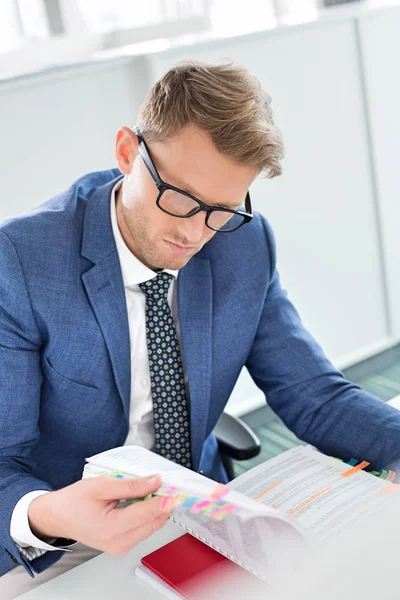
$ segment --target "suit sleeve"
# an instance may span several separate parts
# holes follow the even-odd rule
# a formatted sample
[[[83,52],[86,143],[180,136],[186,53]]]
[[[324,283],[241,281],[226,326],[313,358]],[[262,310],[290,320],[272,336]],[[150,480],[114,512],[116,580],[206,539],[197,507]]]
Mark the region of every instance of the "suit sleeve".
[[[30,575],[42,571],[62,557],[62,552],[49,552],[31,562],[26,559],[10,535],[10,524],[13,511],[17,503],[25,494],[37,490],[51,491],[51,485],[35,477],[32,469],[34,448],[40,436],[39,425],[39,416],[42,376],[40,364],[40,353],[42,342],[32,309],[23,271],[14,246],[4,232],[0,230],[0,544],[13,562],[23,565]]]
[[[396,463],[400,458],[400,412],[345,379],[341,373],[330,363],[319,346],[303,325],[299,316],[281,285],[276,267],[276,254],[273,234],[268,224],[264,221],[265,234],[270,256],[270,281],[257,331],[246,365],[254,381],[265,394],[269,405],[290,429],[301,439],[315,446],[324,453],[347,459],[352,457],[365,460],[378,467],[396,467]]]

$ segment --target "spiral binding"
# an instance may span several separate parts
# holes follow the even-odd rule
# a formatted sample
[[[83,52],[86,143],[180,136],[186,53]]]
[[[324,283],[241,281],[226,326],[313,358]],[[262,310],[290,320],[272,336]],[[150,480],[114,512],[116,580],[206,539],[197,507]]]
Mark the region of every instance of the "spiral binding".
[[[218,552],[230,560],[265,582],[267,582],[266,578],[257,571],[242,561],[236,558],[230,553],[225,551],[218,546],[209,541],[203,536],[202,536],[196,532],[190,527],[186,525],[176,517],[172,515],[172,521],[184,530],[194,537]]]

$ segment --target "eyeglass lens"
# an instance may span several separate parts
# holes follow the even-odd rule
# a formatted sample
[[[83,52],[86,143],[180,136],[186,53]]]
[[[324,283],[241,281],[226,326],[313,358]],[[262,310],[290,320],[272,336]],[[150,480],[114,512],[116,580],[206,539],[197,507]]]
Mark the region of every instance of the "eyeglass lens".
[[[165,189],[159,199],[159,204],[161,208],[173,216],[184,217],[189,217],[195,214],[199,211],[199,205],[196,201],[185,195],[171,189]],[[245,219],[241,216],[217,209],[208,214],[208,226],[219,231],[231,231],[242,225]],[[240,206],[237,210],[245,211],[244,206]]]

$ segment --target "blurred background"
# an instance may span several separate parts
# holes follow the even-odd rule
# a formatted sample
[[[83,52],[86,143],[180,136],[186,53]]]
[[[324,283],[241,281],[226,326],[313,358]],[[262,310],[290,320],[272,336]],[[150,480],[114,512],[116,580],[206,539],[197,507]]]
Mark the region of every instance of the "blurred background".
[[[0,220],[25,212],[70,185],[74,179],[90,171],[114,167],[114,137],[118,126],[135,124],[137,110],[150,86],[172,65],[187,58],[207,60],[230,59],[248,68],[272,96],[276,123],[283,132],[286,148],[283,176],[275,180],[258,179],[251,190],[255,208],[267,217],[275,231],[278,247],[278,262],[283,282],[304,321],[334,363],[354,381],[386,400],[400,394],[400,109],[400,35],[400,2],[377,1],[285,0],[0,0],[0,215]],[[271,454],[296,442],[264,407],[266,401],[244,371],[229,403],[229,410],[255,424]],[[258,460],[270,457],[262,453]]]

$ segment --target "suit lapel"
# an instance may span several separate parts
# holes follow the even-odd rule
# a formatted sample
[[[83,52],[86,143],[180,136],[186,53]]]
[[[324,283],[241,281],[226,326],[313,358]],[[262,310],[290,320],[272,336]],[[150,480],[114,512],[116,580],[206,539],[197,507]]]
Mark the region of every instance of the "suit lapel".
[[[180,273],[178,279],[178,305],[181,340],[183,351],[183,359],[187,374],[190,400],[191,439],[193,468],[198,471],[202,448],[205,438],[206,426],[210,402],[211,380],[212,324],[212,288],[211,265],[209,260],[197,257],[193,257],[186,267]]]
[[[117,386],[124,408],[125,417],[129,422],[130,396],[130,373],[131,369],[130,358],[130,350],[129,327],[125,294],[118,255],[116,251],[101,262],[95,265],[88,271],[81,276],[91,305],[103,334],[108,350]]]
[[[130,349],[129,326],[125,294],[120,264],[112,229],[110,210],[110,199],[112,190],[118,179],[115,179],[103,186],[98,188],[88,201],[85,213],[82,246],[82,255],[89,259],[93,264],[82,276],[83,283],[93,310],[103,334],[110,358],[116,383],[124,408],[126,419],[129,420],[130,395]],[[114,170],[115,176],[120,172]]]

